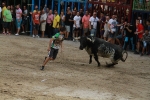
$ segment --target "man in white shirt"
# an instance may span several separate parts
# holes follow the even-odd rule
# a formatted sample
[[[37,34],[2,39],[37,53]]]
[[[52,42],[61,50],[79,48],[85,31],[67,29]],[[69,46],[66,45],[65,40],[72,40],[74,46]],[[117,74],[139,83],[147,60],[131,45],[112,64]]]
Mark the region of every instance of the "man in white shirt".
[[[117,21],[115,19],[116,16],[114,15],[111,16],[113,17],[109,20],[108,25],[109,33],[109,37],[108,42],[111,42],[113,45],[115,42],[116,31]]]
[[[89,35],[93,36],[96,36],[97,28],[97,22],[99,22],[100,21],[98,17],[96,17],[97,13],[95,12],[94,12],[92,17],[90,17],[89,22],[89,27],[90,25],[89,29],[91,30],[91,34]]]
[[[44,10],[42,10],[42,14],[40,18],[41,29],[42,35],[41,37],[44,38],[44,35],[46,27],[46,22],[47,16]]]
[[[80,13],[78,11],[77,14],[74,18],[73,21],[74,19],[74,26],[73,24],[74,31],[73,36],[75,39],[79,36],[80,28],[80,19],[81,21]],[[74,42],[74,39],[73,40]]]

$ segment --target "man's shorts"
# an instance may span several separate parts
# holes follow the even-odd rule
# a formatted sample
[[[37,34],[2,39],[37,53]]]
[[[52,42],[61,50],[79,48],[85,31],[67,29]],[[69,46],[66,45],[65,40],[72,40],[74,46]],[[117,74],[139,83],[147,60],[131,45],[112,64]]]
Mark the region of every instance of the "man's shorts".
[[[122,39],[123,37],[123,35],[121,34],[115,37],[118,39]]]
[[[101,34],[103,37],[104,32],[103,28],[100,32],[100,36]]]
[[[26,25],[27,24],[27,20],[23,19],[22,24],[22,25]]]
[[[109,34],[109,38],[115,38],[116,34],[115,32],[111,33],[110,31]]]
[[[39,30],[39,24],[35,24],[34,26],[33,24],[33,29],[38,30]]]
[[[7,28],[7,22],[2,21],[4,22],[1,24],[3,24],[3,28]]]
[[[147,42],[146,41],[142,41],[143,43],[143,47],[146,48],[147,46]]]
[[[83,28],[83,32],[86,33],[90,32],[89,31],[89,29],[87,28]]]
[[[142,41],[142,38],[139,38],[137,35],[137,41],[140,42]]]
[[[96,36],[97,30],[95,29],[91,29],[91,34],[89,35],[93,36]]]
[[[16,27],[20,29],[21,25],[22,19],[16,19]]]
[[[7,27],[9,30],[10,27],[10,23],[12,22],[7,22]]]
[[[40,29],[41,31],[45,31],[46,27],[46,24],[41,24]]]
[[[2,21],[2,26],[4,27],[6,24],[7,23],[3,21],[3,18]]]
[[[50,50],[48,56],[51,58],[55,59],[57,56],[59,49],[50,48],[52,49]]]
[[[69,32],[70,32],[70,26],[66,26],[68,25],[64,26],[66,27],[66,31]]]
[[[80,31],[80,28],[75,28],[74,26],[73,30],[76,31]]]
[[[103,36],[104,37],[106,37],[104,38],[108,37],[109,33],[109,31],[107,30],[105,30]]]

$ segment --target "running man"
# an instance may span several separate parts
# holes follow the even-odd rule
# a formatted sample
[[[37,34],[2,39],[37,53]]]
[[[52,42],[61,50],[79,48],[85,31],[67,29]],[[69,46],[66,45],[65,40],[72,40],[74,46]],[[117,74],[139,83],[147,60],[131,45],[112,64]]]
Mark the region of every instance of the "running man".
[[[45,65],[46,65],[49,60],[55,60],[58,53],[60,46],[61,48],[61,53],[62,51],[62,42],[64,38],[65,32],[66,34],[66,29],[63,27],[61,27],[60,30],[60,32],[55,34],[56,35],[52,36],[52,38],[50,40],[48,47],[48,49],[47,49],[49,53],[48,52],[48,57],[45,57],[45,59],[41,68],[41,70],[44,70]]]

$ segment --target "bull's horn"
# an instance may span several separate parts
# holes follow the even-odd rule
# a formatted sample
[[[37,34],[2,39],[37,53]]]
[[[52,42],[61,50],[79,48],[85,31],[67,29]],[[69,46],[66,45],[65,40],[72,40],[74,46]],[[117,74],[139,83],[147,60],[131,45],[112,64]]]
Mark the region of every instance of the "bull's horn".
[[[87,40],[92,41],[91,39],[87,37]]]

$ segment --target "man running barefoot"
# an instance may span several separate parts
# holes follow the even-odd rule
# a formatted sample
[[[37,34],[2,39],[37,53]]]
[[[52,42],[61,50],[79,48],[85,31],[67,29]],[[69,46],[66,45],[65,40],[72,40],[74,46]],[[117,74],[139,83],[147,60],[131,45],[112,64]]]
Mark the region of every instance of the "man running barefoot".
[[[41,70],[44,70],[45,65],[46,65],[49,60],[55,60],[59,50],[59,49],[61,45],[61,53],[62,51],[62,43],[64,36],[64,35],[66,31],[66,30],[63,26],[61,29],[60,27],[60,32],[57,33],[53,36],[52,37],[50,40],[48,47],[48,53],[49,51],[48,56],[49,57],[45,57],[45,59],[41,68]]]

